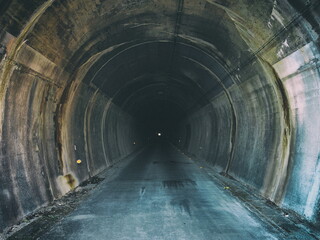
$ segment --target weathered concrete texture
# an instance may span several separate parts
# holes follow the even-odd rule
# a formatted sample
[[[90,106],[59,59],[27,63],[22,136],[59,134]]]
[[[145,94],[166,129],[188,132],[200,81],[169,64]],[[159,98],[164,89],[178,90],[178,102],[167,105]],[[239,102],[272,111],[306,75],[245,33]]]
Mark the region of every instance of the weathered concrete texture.
[[[15,70],[12,75],[10,83],[7,90],[7,95],[5,107],[3,113],[4,124],[2,129],[1,154],[2,163],[1,174],[1,199],[4,219],[10,223],[14,223],[17,218],[29,213],[36,208],[50,201],[55,191],[54,187],[50,190],[50,183],[54,179],[50,172],[54,163],[53,159],[48,159],[47,146],[54,146],[54,139],[44,138],[46,132],[54,133],[48,124],[47,128],[45,124],[52,123],[53,115],[49,113],[45,114],[47,107],[51,105],[51,99],[46,101],[47,93],[55,91],[44,82],[35,78],[29,71],[25,72]],[[51,120],[46,119],[51,117]]]
[[[318,125],[319,39],[320,1],[286,0],[282,1],[216,0],[151,0],[96,0],[36,0],[27,2],[23,0],[1,0],[0,5],[0,104],[1,112],[0,125],[1,147],[0,164],[0,230],[16,222],[21,218],[39,207],[64,194],[82,182],[142,147],[148,141],[154,139],[155,131],[162,131],[164,136],[193,156],[210,162],[217,171],[222,171],[249,185],[267,198],[279,205],[295,211],[314,223],[319,224],[319,157],[318,138],[320,129]]]
[[[306,217],[315,221],[317,217],[314,214],[314,210],[319,211],[319,200],[320,196],[318,191],[320,182],[319,141],[320,141],[318,132],[320,128],[318,117],[319,117],[319,88],[319,65],[318,60],[320,56],[317,48],[314,44],[310,43],[285,58],[274,65],[277,70],[282,72],[280,76],[288,90],[288,94],[290,99],[294,130],[293,134],[294,138],[294,147],[291,151],[291,158],[294,163],[291,167],[292,173],[290,178],[285,200],[284,205],[290,208],[294,208],[298,212]]]
[[[57,138],[59,139],[61,169],[63,177],[58,178],[59,184],[61,191],[65,193],[90,177],[97,174],[117,161],[131,153],[139,146],[141,147],[142,143],[134,125],[135,123],[131,116],[125,113],[111,102],[104,94],[81,83],[71,94],[72,99],[64,107],[60,109],[62,117],[58,121],[60,128]]]

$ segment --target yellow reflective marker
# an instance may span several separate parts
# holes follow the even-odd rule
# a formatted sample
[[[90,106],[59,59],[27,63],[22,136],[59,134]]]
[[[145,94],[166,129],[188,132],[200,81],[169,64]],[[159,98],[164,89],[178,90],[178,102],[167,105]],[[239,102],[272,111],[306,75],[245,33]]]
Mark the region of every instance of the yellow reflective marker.
[[[227,190],[231,188],[227,186],[225,186],[225,187],[223,188]]]
[[[76,162],[79,164],[82,162],[79,158]]]

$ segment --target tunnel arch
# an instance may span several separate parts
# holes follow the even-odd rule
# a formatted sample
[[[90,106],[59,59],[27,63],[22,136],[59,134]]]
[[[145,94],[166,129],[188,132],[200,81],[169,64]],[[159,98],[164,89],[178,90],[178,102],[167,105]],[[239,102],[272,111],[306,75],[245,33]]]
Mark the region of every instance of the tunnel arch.
[[[319,1],[252,1],[184,0],[174,1],[114,0],[110,1],[36,0],[29,4],[21,0],[8,1],[2,0],[0,5],[4,7],[0,20],[0,42],[4,50],[1,56],[1,83],[0,90],[2,114],[1,123],[1,211],[0,226],[7,227],[41,206],[65,194],[84,181],[145,146],[150,141],[149,132],[153,132],[160,122],[167,122],[162,126],[170,126],[170,142],[194,158],[209,161],[217,171],[227,174],[252,187],[265,197],[282,207],[295,211],[314,223],[319,223],[319,177],[320,171],[318,135],[320,129],[317,116],[319,69]],[[152,130],[144,131],[149,123]],[[155,109],[163,109],[157,114]]]

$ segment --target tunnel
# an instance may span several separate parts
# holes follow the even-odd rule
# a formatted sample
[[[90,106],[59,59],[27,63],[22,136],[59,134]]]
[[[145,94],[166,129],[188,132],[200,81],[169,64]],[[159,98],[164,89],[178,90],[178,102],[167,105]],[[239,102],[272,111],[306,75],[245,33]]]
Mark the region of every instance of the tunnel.
[[[0,0],[0,124],[1,148],[0,189],[0,239],[6,237],[5,232],[39,210],[75,191],[85,182],[137,155],[146,157],[147,152],[155,151],[173,164],[180,162],[173,157],[178,155],[201,165],[197,170],[210,168],[217,178],[233,181],[281,211],[295,215],[315,231],[320,230],[320,62],[320,1],[312,0],[97,0]],[[185,182],[174,186],[196,187],[195,181],[188,167],[180,167],[185,170]],[[147,163],[139,160],[128,165],[132,171],[141,171]],[[152,238],[146,238],[106,238],[111,239],[190,239],[186,237]],[[159,171],[161,160],[151,159],[155,171]],[[194,210],[185,206],[189,199],[181,202],[188,214]],[[286,239],[319,239],[319,234],[309,238],[281,238]],[[250,239],[237,237],[213,239]],[[173,169],[168,167],[164,171],[167,175]],[[166,189],[168,182],[163,182],[162,188]],[[228,193],[229,185],[221,189]],[[127,172],[127,176],[139,175]]]

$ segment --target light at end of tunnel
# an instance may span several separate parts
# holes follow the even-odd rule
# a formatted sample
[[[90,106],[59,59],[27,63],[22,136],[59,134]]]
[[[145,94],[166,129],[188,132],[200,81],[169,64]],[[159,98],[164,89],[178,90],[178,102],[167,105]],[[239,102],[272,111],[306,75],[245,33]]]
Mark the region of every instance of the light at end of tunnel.
[[[134,146],[136,143],[137,142],[133,142]]]
[[[75,162],[77,162],[77,164],[81,164],[82,161],[79,159]]]
[[[162,134],[163,133],[159,132],[157,134],[160,138]]]

